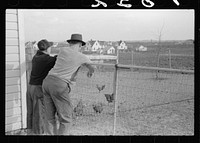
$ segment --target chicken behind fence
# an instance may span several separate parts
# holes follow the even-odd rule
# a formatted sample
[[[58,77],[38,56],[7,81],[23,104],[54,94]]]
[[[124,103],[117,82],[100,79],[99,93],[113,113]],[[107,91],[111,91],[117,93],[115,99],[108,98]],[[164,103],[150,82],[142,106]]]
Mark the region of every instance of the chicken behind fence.
[[[106,98],[106,100],[109,102],[107,103],[112,103],[114,100],[114,93],[110,94],[104,94]]]
[[[97,84],[96,83],[96,87],[99,91],[99,94],[105,87],[105,85],[100,86]]]
[[[95,112],[97,113],[101,113],[103,111],[103,107],[102,103],[97,104],[93,105],[92,105]]]
[[[75,116],[82,116],[83,114],[83,110],[84,106],[82,102],[82,101],[81,99],[75,108],[74,107],[74,112]]]

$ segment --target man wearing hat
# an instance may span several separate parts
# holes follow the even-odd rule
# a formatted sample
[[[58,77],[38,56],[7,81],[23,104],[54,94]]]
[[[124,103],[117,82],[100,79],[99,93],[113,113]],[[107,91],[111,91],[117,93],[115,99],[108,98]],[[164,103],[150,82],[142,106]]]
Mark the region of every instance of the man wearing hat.
[[[69,47],[64,47],[60,48],[60,51],[57,57],[57,60],[54,67],[49,71],[49,73],[46,78],[45,78],[42,86],[44,94],[44,99],[46,123],[46,130],[47,134],[54,135],[68,135],[69,133],[69,129],[71,126],[72,119],[73,109],[70,97],[69,96],[70,91],[71,91],[70,87],[76,80],[76,76],[80,67],[84,66],[88,68],[88,72],[86,76],[91,77],[94,71],[94,69],[90,64],[91,62],[89,58],[83,54],[79,52],[81,48],[81,47],[85,45],[85,43],[82,39],[82,35],[80,34],[72,34],[70,39],[66,41],[69,43]],[[55,114],[57,114],[59,123],[59,127],[57,130],[56,119]]]
[[[32,69],[30,77],[30,79],[27,92],[27,129],[28,134],[37,134],[35,135],[43,134],[44,132],[44,123],[42,115],[43,114],[42,112],[44,107],[43,103],[43,99],[42,84],[43,80],[47,75],[49,71],[54,65],[56,60],[56,56],[54,57],[52,57],[48,54],[50,54],[50,47],[52,46],[52,42],[48,42],[46,39],[42,39],[44,40],[39,41],[37,45],[39,49],[32,59]]]

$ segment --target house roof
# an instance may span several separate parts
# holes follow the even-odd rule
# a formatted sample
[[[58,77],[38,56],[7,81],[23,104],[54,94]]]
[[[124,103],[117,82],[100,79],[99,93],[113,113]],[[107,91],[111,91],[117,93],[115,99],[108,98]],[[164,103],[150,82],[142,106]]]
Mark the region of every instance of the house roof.
[[[96,41],[92,40],[88,41],[88,42],[91,46],[92,47]]]
[[[103,53],[107,52],[111,47],[112,49],[112,47],[116,50],[117,47],[112,45],[108,45],[103,49]]]
[[[98,43],[102,46],[106,44],[106,42],[104,41],[98,41]]]

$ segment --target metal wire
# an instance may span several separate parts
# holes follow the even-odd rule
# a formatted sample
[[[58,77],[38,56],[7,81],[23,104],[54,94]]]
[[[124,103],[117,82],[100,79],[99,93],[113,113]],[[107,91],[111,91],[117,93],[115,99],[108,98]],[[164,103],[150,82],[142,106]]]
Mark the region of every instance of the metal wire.
[[[88,72],[83,69],[78,73],[77,82],[76,86],[72,90],[71,97],[72,95],[73,104],[76,105],[81,98],[86,106],[84,110],[84,116],[93,116],[96,114],[92,108],[92,104],[103,103],[104,111],[97,116],[112,116],[113,122],[112,134],[115,135],[117,134],[117,123],[119,118],[118,114],[121,113],[130,112],[134,110],[138,110],[144,108],[148,108],[156,106],[160,106],[171,103],[186,101],[194,98],[194,71],[180,70],[157,68],[150,67],[130,66],[125,66],[117,65],[117,69],[114,64],[102,64],[94,63],[97,67],[94,74],[92,78],[87,78],[86,73]],[[110,104],[106,100],[104,94],[110,94],[112,93],[115,92],[115,102]],[[104,84],[106,88],[99,92],[95,85],[103,86]],[[117,75],[116,77],[114,73],[115,69],[116,68]],[[157,79],[156,76],[156,71],[159,71]],[[132,69],[128,69],[127,67],[131,67]],[[116,80],[116,83],[112,82]]]

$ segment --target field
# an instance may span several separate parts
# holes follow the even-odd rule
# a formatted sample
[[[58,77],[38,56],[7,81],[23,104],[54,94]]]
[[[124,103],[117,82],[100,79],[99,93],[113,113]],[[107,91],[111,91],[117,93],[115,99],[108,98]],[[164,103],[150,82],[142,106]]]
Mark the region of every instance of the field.
[[[188,44],[180,45],[168,44],[164,44],[160,46],[159,58],[159,67],[164,68],[170,68],[170,62],[171,64],[171,68],[175,69],[179,69],[194,70],[194,45],[186,45]],[[148,49],[146,52],[140,52],[136,51],[130,52],[120,52],[119,57],[119,63],[124,64],[130,64],[134,65],[143,66],[157,67],[157,55],[159,48],[158,46],[154,46],[150,45],[149,44]],[[170,50],[170,54],[169,52]],[[170,58],[171,56],[171,60]]]

